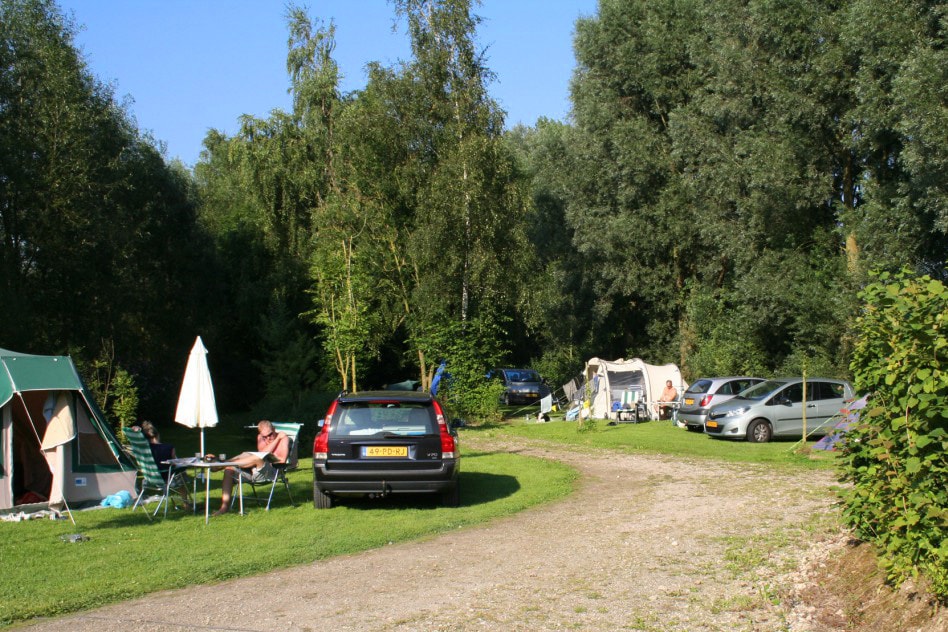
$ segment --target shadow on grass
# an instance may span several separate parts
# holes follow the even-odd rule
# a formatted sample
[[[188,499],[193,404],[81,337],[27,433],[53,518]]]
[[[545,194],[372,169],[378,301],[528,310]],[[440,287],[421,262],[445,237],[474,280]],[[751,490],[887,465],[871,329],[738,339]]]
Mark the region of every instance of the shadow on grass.
[[[462,472],[459,477],[461,506],[472,506],[496,501],[514,494],[520,490],[520,484],[515,476],[476,472]],[[335,499],[335,503],[351,509],[369,510],[380,509],[413,509],[432,510],[441,507],[437,494],[392,494],[381,498],[347,497]]]
[[[73,515],[76,523],[73,527],[68,518],[60,522],[68,529],[75,529],[80,531],[84,527],[93,527],[99,529],[120,528],[118,529],[147,525],[151,522],[159,522],[164,519],[163,510],[149,520],[149,517],[156,507],[156,503],[150,503],[151,508],[147,516],[140,506],[132,513],[131,506],[120,510],[116,510],[109,508],[101,509],[86,509],[74,510]],[[169,509],[168,516],[169,520],[185,515],[183,511],[177,511]],[[88,517],[94,517],[95,521],[85,519]],[[191,517],[190,511],[186,516]]]

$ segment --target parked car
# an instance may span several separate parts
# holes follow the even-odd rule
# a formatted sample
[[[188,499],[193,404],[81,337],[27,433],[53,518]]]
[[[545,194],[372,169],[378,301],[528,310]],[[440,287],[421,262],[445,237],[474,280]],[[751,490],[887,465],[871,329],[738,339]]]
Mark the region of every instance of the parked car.
[[[500,368],[492,371],[491,375],[499,378],[505,388],[500,400],[506,405],[515,404],[527,404],[532,403],[550,394],[551,390],[541,377],[537,371],[530,369]]]
[[[457,429],[449,423],[444,409],[439,401],[428,393],[413,391],[373,391],[341,395],[333,401],[314,440],[313,457],[314,480],[313,487],[314,504],[317,509],[329,508],[340,498],[346,496],[384,497],[393,494],[438,494],[444,506],[458,506],[460,499],[460,456]]]
[[[406,380],[399,382],[387,384],[382,387],[383,390],[414,391],[421,390],[421,381],[413,379],[406,379]]]
[[[847,401],[853,398],[853,387],[846,381],[821,378],[807,378],[806,383],[806,404],[804,409],[804,384],[802,378],[785,378],[773,380],[768,380],[752,386],[726,402],[712,406],[704,426],[706,435],[733,438],[744,438],[752,442],[766,442],[775,437],[803,436],[803,418],[805,413],[808,434],[822,435],[832,430],[834,423],[833,419]]]
[[[698,379],[692,383],[683,394],[678,414],[678,421],[685,424],[689,430],[698,431],[703,431],[709,411],[712,406],[729,400],[742,391],[758,383],[763,382],[763,378],[739,376]]]

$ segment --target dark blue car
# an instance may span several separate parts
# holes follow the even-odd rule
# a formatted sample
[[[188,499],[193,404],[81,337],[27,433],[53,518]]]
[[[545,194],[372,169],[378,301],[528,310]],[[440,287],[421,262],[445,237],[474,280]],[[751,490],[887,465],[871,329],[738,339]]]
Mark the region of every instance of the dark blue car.
[[[536,370],[530,369],[506,368],[500,368],[493,371],[492,375],[500,379],[505,388],[501,398],[503,403],[507,405],[514,404],[527,404],[534,403],[552,392]]]

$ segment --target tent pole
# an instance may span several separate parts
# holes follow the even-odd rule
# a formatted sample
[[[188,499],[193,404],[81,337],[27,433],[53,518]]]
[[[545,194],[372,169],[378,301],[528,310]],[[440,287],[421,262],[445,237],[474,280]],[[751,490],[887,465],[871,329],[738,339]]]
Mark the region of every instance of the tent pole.
[[[63,503],[65,507],[67,513],[71,521],[74,526],[76,525],[76,521],[75,521],[72,513],[66,500],[64,495],[63,499]]]
[[[31,415],[28,407],[23,397],[21,392],[18,391],[17,394],[22,404],[25,411],[31,427],[38,444],[42,446],[42,440],[38,433],[35,423]]]

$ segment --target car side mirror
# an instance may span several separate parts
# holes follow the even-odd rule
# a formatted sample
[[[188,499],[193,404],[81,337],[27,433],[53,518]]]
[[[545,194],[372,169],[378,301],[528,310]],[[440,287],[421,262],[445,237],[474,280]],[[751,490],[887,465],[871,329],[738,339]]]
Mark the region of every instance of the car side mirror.
[[[456,418],[451,420],[449,427],[453,430],[466,426],[465,420],[458,418]]]

